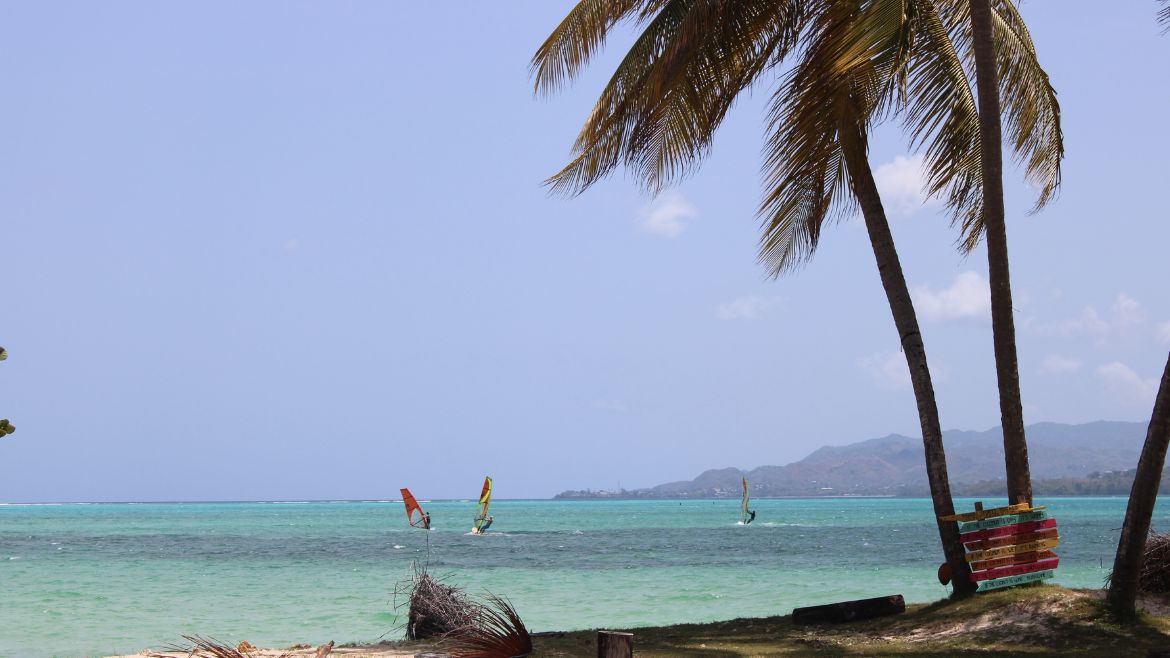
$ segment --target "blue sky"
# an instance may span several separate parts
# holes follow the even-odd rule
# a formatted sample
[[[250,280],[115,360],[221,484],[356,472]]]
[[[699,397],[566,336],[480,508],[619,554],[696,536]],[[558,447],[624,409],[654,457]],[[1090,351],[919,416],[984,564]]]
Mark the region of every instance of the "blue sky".
[[[654,200],[621,173],[572,200],[547,196],[540,181],[564,163],[577,128],[629,39],[619,34],[576,86],[552,99],[533,98],[527,60],[571,3],[532,0],[508,3],[8,3],[0,21],[0,72],[5,98],[0,134],[0,207],[5,271],[0,341],[12,354],[0,367],[0,409],[20,430],[0,442],[0,501],[389,498],[408,485],[422,498],[473,497],[488,472],[502,497],[541,497],[569,488],[639,486],[692,477],[704,468],[787,463],[820,446],[918,430],[913,397],[865,232],[857,220],[831,228],[814,260],[797,274],[773,281],[755,260],[765,84],[735,107],[700,172]],[[1086,2],[1032,1],[1022,7],[1064,107],[1067,156],[1062,196],[1040,215],[1028,216],[1029,192],[1009,173],[1008,215],[1026,421],[1146,419],[1170,343],[1166,209],[1170,37],[1159,37],[1153,2],[1117,2],[1105,13]],[[939,205],[920,198],[916,160],[893,125],[876,133],[872,155],[921,319],[945,428],[986,429],[999,423],[982,250],[963,258]]]

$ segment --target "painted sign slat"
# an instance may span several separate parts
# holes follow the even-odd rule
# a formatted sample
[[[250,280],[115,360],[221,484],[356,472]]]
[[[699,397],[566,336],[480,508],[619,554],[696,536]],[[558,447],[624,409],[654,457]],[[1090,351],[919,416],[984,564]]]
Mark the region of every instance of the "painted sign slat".
[[[1013,545],[1023,544],[1043,540],[1059,538],[1058,531],[1055,527],[1043,530],[1003,536],[966,543],[966,551],[979,551]]]
[[[951,515],[939,517],[941,521],[953,521],[962,522],[977,521],[995,517],[1017,514],[1045,509],[1043,506],[1039,507],[1033,507],[1026,503],[1020,503],[1003,507],[984,510],[978,509],[972,512]]]
[[[984,571],[974,572],[971,575],[971,581],[976,582],[1017,575],[1047,570],[1052,570],[1056,569],[1059,563],[1059,558],[1053,558],[1035,562],[1001,567]]]
[[[967,553],[965,557],[968,562],[980,561],[999,556],[1033,552],[1044,549],[1049,549],[1054,548],[1059,545],[1059,539],[1053,539],[1049,540],[1036,541],[1023,544]]]
[[[1007,566],[1030,563],[1038,561],[1057,557],[1056,553],[1050,550],[1040,550],[1042,551],[1031,552],[1013,555],[1002,556],[985,560],[971,562],[970,567],[972,571],[982,571]]]
[[[1002,536],[1042,530],[1056,527],[1056,519],[1049,518],[1043,520],[1009,525],[996,528],[985,529],[967,533],[960,535],[961,542],[965,543]]]
[[[982,581],[977,585],[977,591],[982,592],[997,589],[1025,584],[1051,578],[1055,575],[1053,570],[1042,571]]]
[[[1040,511],[1028,512],[992,518],[979,521],[966,522],[959,524],[959,530],[960,534],[973,532],[981,530],[997,528],[1017,524],[1044,520],[1048,518],[1046,511]]]

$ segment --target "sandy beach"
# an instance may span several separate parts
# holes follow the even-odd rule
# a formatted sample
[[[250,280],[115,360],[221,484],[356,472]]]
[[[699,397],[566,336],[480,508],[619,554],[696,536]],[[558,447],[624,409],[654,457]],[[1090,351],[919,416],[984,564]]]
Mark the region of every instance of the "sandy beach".
[[[1081,656],[1086,657],[1145,656],[1148,650],[1170,648],[1170,603],[1166,599],[1145,597],[1141,602],[1144,614],[1138,624],[1130,626],[1115,625],[1104,613],[1100,590],[1076,590],[1053,586],[1040,586],[980,595],[963,600],[909,606],[904,614],[848,624],[801,626],[793,623],[791,616],[730,620],[723,622],[629,629],[635,636],[635,655],[650,658],[747,658],[785,656],[950,656],[974,652],[981,656]],[[593,658],[596,654],[596,631],[544,634],[534,639],[534,656],[557,658]],[[445,657],[441,643],[414,642],[336,648],[331,655],[353,658]],[[312,647],[284,651],[298,658],[316,656]],[[247,655],[268,658],[283,655],[280,650],[263,650]],[[119,658],[146,658],[147,653]]]
[[[434,642],[402,642],[352,647],[334,647],[328,655],[350,658],[393,658],[442,656]],[[315,646],[299,645],[295,648],[275,649],[260,648],[245,654],[253,658],[277,658],[281,656],[296,658],[315,658],[318,652]],[[147,650],[139,653],[108,658],[148,658],[159,655],[172,656],[176,658],[186,658],[188,652],[171,652]]]

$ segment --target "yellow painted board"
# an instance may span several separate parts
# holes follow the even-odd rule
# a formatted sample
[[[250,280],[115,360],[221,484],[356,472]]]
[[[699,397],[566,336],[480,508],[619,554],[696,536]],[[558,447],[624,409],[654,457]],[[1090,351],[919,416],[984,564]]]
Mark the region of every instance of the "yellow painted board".
[[[984,519],[1007,515],[1023,513],[1041,510],[1045,509],[1045,506],[1033,507],[1026,503],[1020,503],[1003,507],[995,508],[939,517],[943,521],[956,521],[960,522],[979,521]]]
[[[1046,540],[1036,541],[1010,546],[979,551],[968,552],[965,557],[968,562],[980,561],[1000,556],[1031,552],[1054,548],[1059,545],[1059,538]]]

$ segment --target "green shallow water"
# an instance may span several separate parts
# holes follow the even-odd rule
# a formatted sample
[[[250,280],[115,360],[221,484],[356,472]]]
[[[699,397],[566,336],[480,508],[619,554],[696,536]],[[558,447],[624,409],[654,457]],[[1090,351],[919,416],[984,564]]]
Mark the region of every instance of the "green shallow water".
[[[651,625],[790,613],[792,607],[901,592],[910,601],[932,601],[948,594],[934,577],[941,555],[928,499],[790,499],[753,501],[758,521],[748,527],[738,525],[738,501],[495,501],[493,531],[484,537],[469,536],[474,502],[424,502],[436,527],[429,533],[407,528],[401,502],[102,504],[0,506],[0,657],[99,656],[161,646],[193,633],[269,646],[401,638],[401,620],[391,600],[395,582],[409,576],[412,561],[429,557],[430,570],[474,592],[487,590],[510,597],[532,630]],[[1058,520],[1062,538],[1056,583],[1078,587],[1100,587],[1111,563],[1127,501],[1119,498],[1065,498],[1041,501]],[[1153,526],[1166,529],[1167,509],[1160,505]]]

